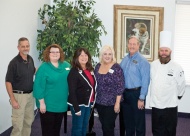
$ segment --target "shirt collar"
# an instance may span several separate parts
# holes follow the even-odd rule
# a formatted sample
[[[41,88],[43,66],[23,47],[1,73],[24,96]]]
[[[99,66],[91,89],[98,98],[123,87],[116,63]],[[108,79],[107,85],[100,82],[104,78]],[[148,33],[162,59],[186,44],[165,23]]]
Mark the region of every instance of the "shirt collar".
[[[139,53],[139,52],[137,52],[131,56],[130,57],[130,53],[129,52],[128,57],[129,59],[133,59],[140,54]]]
[[[19,61],[19,62],[23,62],[24,60],[21,56],[19,52],[17,56]],[[29,61],[29,55],[27,55],[27,61]]]

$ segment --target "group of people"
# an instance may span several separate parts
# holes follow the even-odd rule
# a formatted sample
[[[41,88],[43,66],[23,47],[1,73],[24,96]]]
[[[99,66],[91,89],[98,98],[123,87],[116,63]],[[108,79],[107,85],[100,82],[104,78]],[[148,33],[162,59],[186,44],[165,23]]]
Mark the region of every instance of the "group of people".
[[[139,52],[140,42],[137,36],[131,36],[128,41],[128,48],[129,54],[123,58],[122,62],[119,65],[116,61],[114,50],[111,46],[106,45],[102,47],[99,57],[99,63],[93,68],[91,55],[87,49],[83,48],[78,48],[75,52],[71,64],[64,60],[64,53],[61,47],[57,44],[53,44],[47,47],[43,53],[43,57],[44,61],[38,69],[35,68],[32,57],[28,55],[30,47],[28,39],[23,37],[18,40],[18,47],[19,53],[9,64],[6,76],[6,86],[12,107],[12,122],[13,128],[11,136],[30,136],[31,130],[31,125],[34,119],[34,101],[33,96],[36,100],[36,105],[40,112],[41,127],[43,136],[59,136],[64,112],[68,111],[68,104],[72,115],[72,125],[71,136],[85,136],[89,134],[95,135],[95,133],[88,133],[89,120],[92,120],[94,108],[97,110],[102,127],[103,136],[114,136],[115,121],[118,114],[122,117],[123,124],[121,123],[124,127],[123,134],[127,136],[146,136],[145,113],[145,105],[147,92],[150,90],[150,105],[152,108],[152,132],[154,136],[175,136],[177,124],[177,100],[183,96],[185,89],[185,82],[184,73],[181,67],[171,60],[171,33],[167,31],[161,31],[160,36],[159,59],[150,64]],[[35,79],[33,85],[33,77],[35,73]]]

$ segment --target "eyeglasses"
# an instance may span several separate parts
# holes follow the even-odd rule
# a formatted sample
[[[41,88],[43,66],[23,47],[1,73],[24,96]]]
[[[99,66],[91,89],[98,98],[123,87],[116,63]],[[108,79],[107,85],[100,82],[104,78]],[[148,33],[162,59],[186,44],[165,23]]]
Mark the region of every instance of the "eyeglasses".
[[[56,54],[61,53],[58,51],[52,51],[49,53]]]

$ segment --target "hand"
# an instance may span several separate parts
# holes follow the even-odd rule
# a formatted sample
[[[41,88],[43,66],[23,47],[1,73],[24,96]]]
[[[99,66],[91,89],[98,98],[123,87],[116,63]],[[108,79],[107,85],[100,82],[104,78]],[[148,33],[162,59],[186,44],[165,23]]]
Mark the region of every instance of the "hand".
[[[75,114],[75,115],[80,116],[81,116],[81,111],[76,113]]]
[[[138,109],[139,109],[143,110],[144,108],[144,101],[138,100],[138,105],[137,103]]]
[[[119,113],[120,111],[120,103],[115,103],[114,108],[115,113]]]
[[[11,103],[11,104],[14,109],[19,109],[20,107],[17,101],[15,100],[9,102]]]
[[[46,107],[45,103],[40,103],[40,111],[42,114],[46,112]]]

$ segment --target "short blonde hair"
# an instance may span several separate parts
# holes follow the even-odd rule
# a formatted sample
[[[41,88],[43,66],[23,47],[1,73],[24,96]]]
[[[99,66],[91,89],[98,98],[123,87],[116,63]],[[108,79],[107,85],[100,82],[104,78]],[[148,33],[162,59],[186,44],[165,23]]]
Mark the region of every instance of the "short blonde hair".
[[[112,62],[116,63],[115,52],[112,46],[108,45],[105,45],[101,48],[99,56],[99,60],[101,64],[103,63],[102,56],[103,55],[105,51],[110,50],[111,50],[113,58]]]

